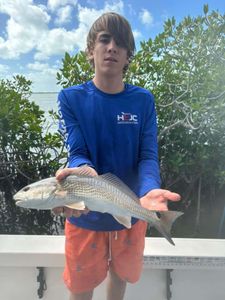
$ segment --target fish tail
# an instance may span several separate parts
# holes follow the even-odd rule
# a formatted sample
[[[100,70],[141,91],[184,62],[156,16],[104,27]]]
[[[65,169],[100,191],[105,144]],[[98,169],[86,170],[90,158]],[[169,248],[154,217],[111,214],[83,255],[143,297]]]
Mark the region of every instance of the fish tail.
[[[171,237],[171,233],[170,233],[172,226],[176,219],[182,215],[184,214],[182,212],[174,211],[162,211],[158,213],[159,215],[159,219],[157,223],[158,224],[155,224],[156,229],[173,245],[175,245]]]

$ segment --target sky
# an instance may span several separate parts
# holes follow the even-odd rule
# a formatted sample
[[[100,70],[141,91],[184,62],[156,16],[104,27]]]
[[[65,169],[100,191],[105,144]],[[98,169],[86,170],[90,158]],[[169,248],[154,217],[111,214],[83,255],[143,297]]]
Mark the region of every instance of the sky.
[[[135,38],[137,51],[141,41],[153,38],[159,33],[163,31],[163,25],[166,20],[174,16],[178,23],[186,16],[196,17],[203,14],[203,8],[204,4],[209,4],[209,10],[218,10],[222,15],[225,11],[225,1],[221,0],[190,0],[186,1],[180,0],[116,0],[112,1],[94,0],[0,0],[0,79],[9,79],[18,74],[23,75],[33,82],[32,87],[32,92],[55,92],[59,91],[61,87],[56,84],[56,73],[62,66],[62,62],[65,52],[69,52],[71,56],[79,51],[85,49],[86,37],[92,23],[103,13],[109,11],[114,11],[121,14],[127,18],[131,25]]]

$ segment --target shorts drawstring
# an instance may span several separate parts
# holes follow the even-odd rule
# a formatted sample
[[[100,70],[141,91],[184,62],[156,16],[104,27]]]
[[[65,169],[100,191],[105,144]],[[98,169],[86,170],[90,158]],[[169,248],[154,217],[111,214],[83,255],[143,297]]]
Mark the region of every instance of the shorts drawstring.
[[[109,232],[109,249],[108,264],[109,264],[112,259],[112,232]],[[114,239],[117,240],[118,238],[118,231],[115,231]]]
[[[109,251],[108,264],[109,264],[112,259],[112,242],[111,238],[112,236],[112,232],[109,232]]]

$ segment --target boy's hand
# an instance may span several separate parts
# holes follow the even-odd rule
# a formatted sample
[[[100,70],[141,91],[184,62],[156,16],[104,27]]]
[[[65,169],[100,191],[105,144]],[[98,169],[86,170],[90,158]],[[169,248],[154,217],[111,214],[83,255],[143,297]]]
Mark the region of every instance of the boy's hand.
[[[56,179],[59,181],[63,180],[66,177],[73,174],[75,175],[80,173],[80,169],[83,167],[81,166],[82,167],[67,168],[61,169],[56,172]],[[96,176],[98,175],[96,171],[91,167],[87,166],[84,167],[89,170],[89,174],[87,175],[92,176]]]
[[[61,213],[65,215],[66,218],[69,218],[73,216],[75,217],[79,217],[83,214],[87,214],[89,211],[86,207],[85,210],[78,210],[69,208],[69,207],[64,206],[62,207],[57,207],[52,209],[53,213],[56,215],[61,214]]]
[[[142,206],[150,210],[159,211],[166,211],[168,210],[167,203],[168,199],[170,201],[179,201],[181,198],[179,194],[172,192],[168,190],[162,189],[153,189],[144,196],[140,198],[140,202]]]
[[[89,212],[88,208],[85,208],[85,210],[80,210],[72,209],[68,207],[64,206],[60,207],[57,207],[52,209],[53,213],[57,215],[58,214],[63,213],[67,219],[73,216],[78,217],[79,217],[83,214],[87,214]],[[79,174],[80,168],[83,168],[81,167],[76,167],[74,168],[67,168],[61,169],[56,172],[56,179],[59,181],[63,180],[66,177],[70,175],[75,174],[73,175]],[[88,175],[92,176],[96,176],[98,175],[96,171],[92,168],[91,167],[87,167],[85,168],[89,168],[90,174]]]

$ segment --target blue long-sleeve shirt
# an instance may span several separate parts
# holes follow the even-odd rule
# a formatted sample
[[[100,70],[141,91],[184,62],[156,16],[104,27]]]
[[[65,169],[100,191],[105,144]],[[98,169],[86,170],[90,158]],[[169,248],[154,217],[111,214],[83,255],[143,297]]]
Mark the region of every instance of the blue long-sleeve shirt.
[[[116,175],[123,181],[140,197],[141,197],[151,190],[160,187],[160,179],[158,161],[157,130],[155,106],[153,97],[151,93],[144,89],[133,85],[125,84],[125,88],[122,92],[115,94],[107,94],[96,88],[92,81],[83,84],[64,89],[59,94],[58,101],[60,122],[59,123],[59,130],[63,134],[68,151],[69,157],[69,167],[76,167],[85,164],[87,164],[95,168],[98,174],[102,174],[110,172]],[[78,218],[74,217],[70,218],[70,222],[87,229],[108,231],[109,230],[119,230],[125,227],[119,223],[109,214],[90,211],[87,215],[82,215]],[[132,225],[138,220],[132,217]]]

